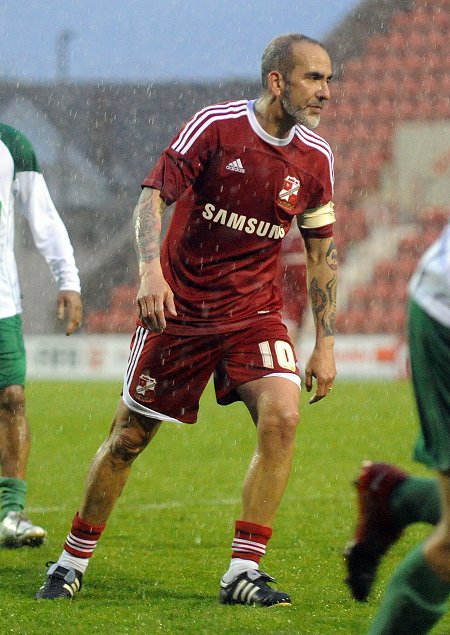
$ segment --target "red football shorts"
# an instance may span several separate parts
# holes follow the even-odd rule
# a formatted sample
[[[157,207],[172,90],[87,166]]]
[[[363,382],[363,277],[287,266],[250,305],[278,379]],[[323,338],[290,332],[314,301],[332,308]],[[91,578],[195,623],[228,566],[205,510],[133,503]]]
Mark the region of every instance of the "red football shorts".
[[[223,405],[241,400],[236,389],[243,384],[269,375],[280,374],[300,385],[299,368],[294,348],[289,339],[286,327],[272,316],[255,320],[255,325],[237,332],[213,335],[174,335],[166,332],[155,334],[138,325],[131,342],[128,364],[124,379],[123,402],[132,410],[150,418],[188,423],[196,423],[200,398],[210,378],[214,375],[215,390],[218,403]]]

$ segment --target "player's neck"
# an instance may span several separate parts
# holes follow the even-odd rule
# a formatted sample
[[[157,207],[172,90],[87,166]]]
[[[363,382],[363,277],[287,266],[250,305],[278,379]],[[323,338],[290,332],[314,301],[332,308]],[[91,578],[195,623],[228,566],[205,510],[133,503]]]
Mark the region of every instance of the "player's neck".
[[[266,132],[273,137],[283,139],[288,137],[292,128],[295,123],[291,119],[287,119],[279,105],[278,101],[272,98],[261,96],[254,104],[254,111],[257,121]]]

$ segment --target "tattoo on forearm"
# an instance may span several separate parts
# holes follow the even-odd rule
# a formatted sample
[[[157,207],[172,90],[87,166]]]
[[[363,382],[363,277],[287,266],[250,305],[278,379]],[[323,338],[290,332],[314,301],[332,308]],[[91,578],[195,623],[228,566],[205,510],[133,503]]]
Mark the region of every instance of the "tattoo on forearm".
[[[337,251],[333,240],[332,239],[326,254],[326,262],[329,268],[324,270],[324,276],[320,276],[320,282],[316,275],[311,279],[309,293],[315,322],[321,324],[324,336],[334,335],[334,329],[336,313],[337,277]]]
[[[314,315],[317,317],[323,312],[326,306],[327,299],[326,294],[319,286],[317,278],[312,278],[309,292]]]
[[[333,240],[331,240],[326,256],[327,263],[329,266],[333,271],[337,271],[337,252],[335,244]]]
[[[335,328],[336,308],[336,288],[337,284],[336,275],[332,279],[327,282],[326,286],[327,292],[327,296],[329,300],[329,305],[327,313],[323,315],[322,319],[322,323],[325,335],[334,335]]]
[[[152,190],[144,190],[136,206],[134,213],[134,230],[135,248],[139,263],[149,261],[160,255],[161,216],[165,206],[161,199],[156,199]],[[159,206],[154,202],[159,200]]]

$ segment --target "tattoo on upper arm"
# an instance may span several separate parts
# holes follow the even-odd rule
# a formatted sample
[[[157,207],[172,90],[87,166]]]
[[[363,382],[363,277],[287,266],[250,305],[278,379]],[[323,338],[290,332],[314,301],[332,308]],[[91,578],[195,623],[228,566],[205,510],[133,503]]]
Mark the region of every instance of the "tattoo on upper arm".
[[[336,313],[337,272],[337,251],[333,240],[331,240],[326,254],[325,261],[328,266],[324,271],[320,279],[316,275],[311,279],[309,292],[314,319],[316,323],[321,322],[324,335],[334,335],[334,328]]]
[[[144,189],[134,211],[134,235],[136,252],[139,262],[144,262],[149,261],[160,255],[161,217],[165,208],[165,204],[159,197],[155,197],[154,190],[148,189]]]

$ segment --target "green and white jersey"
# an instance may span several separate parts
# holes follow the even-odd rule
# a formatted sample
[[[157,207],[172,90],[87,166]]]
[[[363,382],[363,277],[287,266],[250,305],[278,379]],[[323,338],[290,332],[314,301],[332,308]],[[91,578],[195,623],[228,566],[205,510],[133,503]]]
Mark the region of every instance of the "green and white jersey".
[[[440,236],[423,255],[411,280],[409,286],[410,295],[419,306],[430,316],[445,326],[450,327],[450,224],[448,224]]]
[[[18,314],[22,312],[17,266],[14,253],[14,218],[15,202],[20,203],[20,211],[28,221],[35,245],[48,264],[59,290],[71,290],[80,292],[80,282],[72,246],[66,228],[53,203],[39,165],[34,149],[26,137],[19,131],[7,125],[0,123],[0,319]]]

